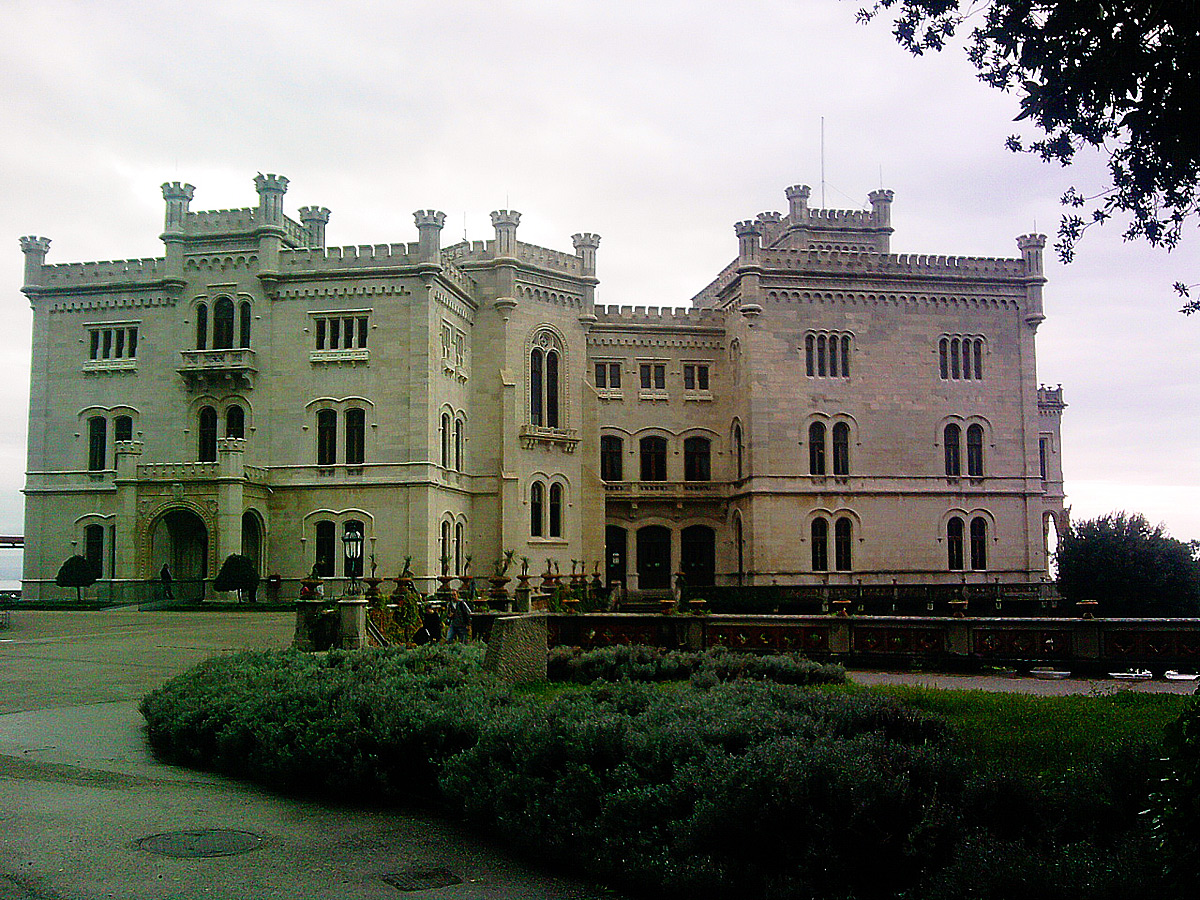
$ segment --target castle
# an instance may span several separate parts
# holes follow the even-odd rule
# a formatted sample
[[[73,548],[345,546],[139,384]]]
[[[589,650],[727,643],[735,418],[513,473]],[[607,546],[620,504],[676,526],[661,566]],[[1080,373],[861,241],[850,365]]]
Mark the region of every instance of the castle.
[[[90,558],[110,584],[154,578],[166,563],[181,584],[213,576],[225,556],[246,553],[266,576],[340,578],[362,574],[363,560],[346,554],[344,536],[358,533],[383,574],[395,574],[408,556],[416,573],[485,573],[504,549],[529,558],[534,571],[579,559],[630,591],[664,590],[681,571],[691,584],[1029,583],[1047,576],[1047,533],[1065,524],[1060,447],[1061,390],[1037,387],[1034,341],[1042,310],[1044,236],[1022,235],[1017,259],[892,255],[891,191],[870,193],[870,211],[811,209],[806,185],[787,188],[788,209],[736,223],[737,255],[684,309],[596,304],[598,235],[577,233],[571,254],[521,242],[518,211],[493,211],[494,239],[442,246],[443,212],[415,212],[416,243],[327,248],[328,208],[303,206],[296,221],[284,213],[286,177],[258,175],[256,208],[192,212],[193,186],[165,183],[164,255],[150,260],[48,264],[49,239],[24,236],[25,292],[33,308],[24,596],[48,596],[59,564],[74,552]]]

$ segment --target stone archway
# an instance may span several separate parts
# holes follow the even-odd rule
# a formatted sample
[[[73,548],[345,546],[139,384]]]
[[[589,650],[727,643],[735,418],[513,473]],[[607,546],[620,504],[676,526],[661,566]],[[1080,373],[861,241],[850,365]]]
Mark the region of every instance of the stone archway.
[[[166,511],[156,519],[150,530],[150,577],[157,578],[164,564],[169,566],[175,583],[175,599],[202,600],[204,591],[204,579],[208,577],[209,548],[208,531],[201,517],[191,509],[177,508]]]

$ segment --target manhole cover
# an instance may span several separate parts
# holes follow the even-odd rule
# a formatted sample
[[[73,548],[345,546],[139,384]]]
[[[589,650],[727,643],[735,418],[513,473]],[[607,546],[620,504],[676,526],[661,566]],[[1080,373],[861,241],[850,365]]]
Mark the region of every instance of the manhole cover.
[[[263,843],[260,836],[249,832],[226,829],[205,829],[203,830],[170,832],[153,835],[141,839],[137,842],[142,849],[165,856],[180,858],[199,858],[238,855],[257,849]]]
[[[401,891],[410,892],[435,889],[455,885],[462,883],[462,879],[445,868],[413,868],[402,872],[387,874],[382,877],[385,882]]]

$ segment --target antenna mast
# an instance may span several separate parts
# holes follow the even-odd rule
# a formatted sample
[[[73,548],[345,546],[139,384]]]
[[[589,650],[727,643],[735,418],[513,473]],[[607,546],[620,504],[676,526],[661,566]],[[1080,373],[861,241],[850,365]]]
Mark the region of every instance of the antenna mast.
[[[825,209],[825,131],[824,126],[825,120],[823,115],[820,120],[821,124],[821,207]]]

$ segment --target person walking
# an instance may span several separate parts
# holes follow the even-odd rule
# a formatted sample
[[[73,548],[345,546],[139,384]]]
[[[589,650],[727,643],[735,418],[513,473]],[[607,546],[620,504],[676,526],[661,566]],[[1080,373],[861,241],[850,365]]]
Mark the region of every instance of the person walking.
[[[465,598],[461,598],[456,592],[452,592],[450,607],[450,624],[447,636],[447,642],[464,641],[469,641],[471,637],[471,616],[473,611],[471,605]]]
[[[168,564],[165,562],[160,571],[160,575],[162,599],[167,600],[174,600],[172,586],[173,579]]]

